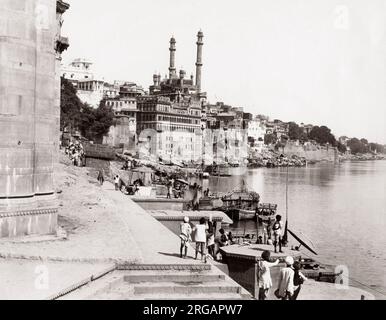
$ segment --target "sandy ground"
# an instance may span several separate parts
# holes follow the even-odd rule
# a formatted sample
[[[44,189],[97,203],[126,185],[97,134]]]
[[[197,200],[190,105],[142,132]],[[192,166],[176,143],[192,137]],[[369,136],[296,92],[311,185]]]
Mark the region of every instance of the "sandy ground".
[[[74,261],[121,260],[139,262],[140,255],[135,242],[125,228],[120,219],[115,213],[119,208],[117,203],[110,198],[97,182],[95,170],[88,168],[80,168],[69,166],[69,160],[61,153],[60,162],[57,166],[55,179],[58,193],[59,207],[58,224],[67,231],[67,240],[37,242],[32,241],[28,243],[15,243],[4,240],[0,240],[0,253],[2,257],[13,256],[25,258],[32,257],[39,257],[60,260]]]

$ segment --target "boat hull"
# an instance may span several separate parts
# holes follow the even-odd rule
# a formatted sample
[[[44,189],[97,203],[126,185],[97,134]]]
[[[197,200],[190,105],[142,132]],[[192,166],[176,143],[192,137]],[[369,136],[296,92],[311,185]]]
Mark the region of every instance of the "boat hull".
[[[262,215],[258,214],[257,216],[259,220],[259,221],[263,222],[270,223],[275,220],[275,216],[273,215]]]
[[[240,220],[253,220],[257,217],[256,216],[255,210],[253,210],[239,209],[237,214],[236,215],[237,219]]]

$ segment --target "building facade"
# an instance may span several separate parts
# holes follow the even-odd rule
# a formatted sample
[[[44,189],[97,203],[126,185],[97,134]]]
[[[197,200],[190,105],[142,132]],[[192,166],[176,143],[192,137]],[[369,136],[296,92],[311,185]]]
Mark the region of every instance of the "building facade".
[[[137,106],[137,100],[134,98],[117,97],[119,98],[112,98],[103,100],[103,102],[106,106],[111,107],[115,114],[115,118],[114,125],[110,127],[109,133],[103,138],[103,143],[113,147],[123,148],[125,153],[126,152],[130,153],[134,155],[136,146],[137,138],[136,129]]]
[[[92,68],[92,62],[86,59],[82,58],[78,58],[74,60],[67,66],[62,65],[61,68],[61,76],[68,80],[69,80],[76,88],[79,81],[84,81],[93,80],[94,78],[94,74]]]
[[[137,123],[137,133],[139,137],[139,151],[140,155],[148,156],[157,161],[168,162],[199,162],[201,158],[201,104],[197,102],[182,103],[172,102],[169,97],[159,96],[142,96],[137,99],[138,106]],[[155,146],[150,151],[147,146],[149,143]],[[153,140],[149,142],[149,136]]]
[[[207,104],[204,109],[205,109],[202,127],[203,133],[203,157],[205,165],[209,165],[214,163],[219,164],[224,164],[228,163],[233,164],[243,164],[248,157],[248,122],[244,118],[244,113],[242,108],[235,108],[220,102],[215,105]]]
[[[203,41],[203,33],[200,31],[197,35],[197,50],[196,73],[197,77],[195,83],[193,75],[187,80],[185,70],[180,70],[178,74],[175,66],[176,48],[176,40],[172,37],[170,41],[170,45],[169,76],[162,80],[159,74],[153,75],[153,83],[149,89],[149,95],[137,97],[138,108],[137,121],[137,133],[139,137],[138,148],[140,156],[149,157],[156,161],[180,163],[201,163],[202,159],[202,132],[201,128],[202,104],[206,96],[201,90],[202,51]]]
[[[267,128],[266,127],[266,122],[260,118],[255,116],[252,120],[248,121],[248,139],[249,137],[250,146],[253,147],[256,152],[262,152],[264,148],[264,140]]]
[[[101,102],[105,96],[105,83],[104,81],[93,79],[95,80],[82,80],[78,81],[77,86],[77,95],[82,103],[88,104],[90,106],[94,108],[98,108]]]

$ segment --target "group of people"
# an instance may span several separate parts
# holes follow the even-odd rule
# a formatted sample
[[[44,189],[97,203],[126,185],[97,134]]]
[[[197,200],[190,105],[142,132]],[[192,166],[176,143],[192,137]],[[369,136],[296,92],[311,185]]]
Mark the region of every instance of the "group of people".
[[[280,269],[278,286],[275,292],[276,297],[283,300],[296,300],[299,294],[302,285],[307,279],[301,272],[301,263],[298,261],[294,261],[293,257],[287,256],[284,260],[286,266]],[[270,268],[279,264],[280,259],[277,259],[273,262],[271,262],[270,251],[264,251],[261,256],[262,259],[259,262],[258,272],[259,300],[264,300],[267,298],[269,291],[272,286],[272,281],[270,272]]]
[[[173,178],[171,178],[166,182],[167,192],[167,199],[176,198],[185,198],[186,191],[189,191],[190,197],[190,201],[189,206],[191,210],[195,211],[199,211],[200,200],[202,197],[202,186],[201,186],[195,182],[194,184],[188,186],[181,183]],[[209,193],[209,189],[204,191],[204,196]]]
[[[180,183],[173,178],[171,178],[166,182],[167,192],[167,199],[176,198],[184,198],[185,192],[185,186],[181,183]]]
[[[84,150],[82,144],[78,141],[74,142],[70,142],[68,146],[65,148],[65,152],[69,157],[69,158],[74,166],[84,166],[85,156]]]
[[[210,257],[213,259],[217,260],[217,256],[219,252],[219,248],[229,245],[231,243],[228,236],[222,228],[219,230],[220,236],[217,241],[218,245],[218,249],[216,251],[216,245],[215,232],[216,226],[214,221],[213,223],[211,218],[207,219],[203,217],[199,220],[199,224],[196,224],[192,229],[190,222],[189,217],[184,217],[183,223],[181,223],[180,232],[181,245],[180,246],[180,258],[187,258],[188,245],[192,240],[192,234],[194,237],[195,245],[195,259],[197,259],[200,252],[202,262],[203,261],[206,262],[207,258]]]
[[[116,175],[113,177],[115,189],[116,191],[120,191],[126,195],[134,195],[140,190],[139,187],[144,186],[144,182],[140,179],[135,180],[134,183],[130,184],[131,183],[126,184],[123,182],[119,175]]]

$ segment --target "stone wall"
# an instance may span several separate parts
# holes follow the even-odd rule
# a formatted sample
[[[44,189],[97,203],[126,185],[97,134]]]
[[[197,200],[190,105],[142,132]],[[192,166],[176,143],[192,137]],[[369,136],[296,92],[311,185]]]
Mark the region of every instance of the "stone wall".
[[[258,265],[255,259],[250,259],[247,257],[231,257],[224,255],[223,259],[227,264],[230,277],[247,290],[256,298],[258,297],[257,270]]]
[[[1,236],[15,236],[33,233],[52,233],[56,226],[56,206],[53,177],[53,165],[57,157],[59,134],[58,126],[59,112],[58,78],[56,73],[57,59],[55,45],[58,35],[57,0],[0,0],[0,162],[0,212]],[[40,223],[42,215],[47,215],[50,223]]]
[[[309,161],[336,161],[337,157],[338,157],[336,148],[332,147],[325,147],[321,146],[309,145],[304,146],[293,142],[288,142],[282,151],[286,155],[295,155],[301,157],[305,157]]]
[[[135,154],[136,142],[136,122],[135,118],[121,117],[116,118],[116,123],[110,127],[108,135],[103,137],[103,144],[106,144],[112,147],[123,147],[125,151]]]
[[[165,210],[182,211],[184,206],[184,205],[187,201],[180,199],[147,199],[133,198],[132,200],[145,210]]]

